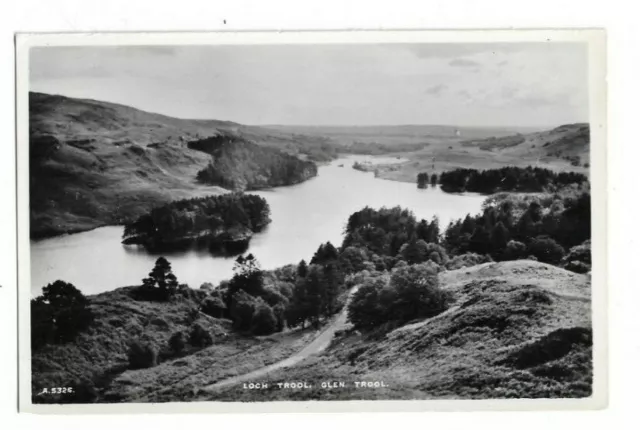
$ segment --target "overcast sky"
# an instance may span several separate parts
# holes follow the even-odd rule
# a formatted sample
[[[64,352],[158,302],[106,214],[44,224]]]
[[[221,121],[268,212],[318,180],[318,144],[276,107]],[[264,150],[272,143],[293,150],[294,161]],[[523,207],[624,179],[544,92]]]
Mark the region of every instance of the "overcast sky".
[[[337,125],[438,124],[481,126],[552,126],[567,123],[588,121],[587,66],[586,45],[575,43],[513,43],[508,44],[322,45],[125,47],[60,47],[32,48],[30,60],[30,86],[33,91],[110,101],[177,117],[229,120],[247,124]]]

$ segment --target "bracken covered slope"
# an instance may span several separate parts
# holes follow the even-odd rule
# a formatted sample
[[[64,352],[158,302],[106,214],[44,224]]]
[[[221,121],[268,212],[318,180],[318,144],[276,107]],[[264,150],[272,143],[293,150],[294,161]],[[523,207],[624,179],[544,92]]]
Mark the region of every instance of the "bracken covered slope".
[[[537,262],[523,260],[514,262],[492,263],[441,273],[440,278],[442,286],[452,294],[452,305],[443,313],[430,319],[415,322],[388,332],[362,333],[351,330],[335,338],[329,350],[294,367],[270,375],[265,382],[306,381],[314,388],[296,390],[281,390],[271,384],[269,389],[257,392],[236,387],[218,393],[202,395],[201,399],[218,400],[256,400],[285,399],[289,400],[338,399],[524,398],[587,397],[591,395],[592,373],[592,350],[590,284],[589,277]],[[355,387],[354,381],[383,381],[386,387],[364,389]],[[321,382],[345,381],[346,388],[322,389]]]

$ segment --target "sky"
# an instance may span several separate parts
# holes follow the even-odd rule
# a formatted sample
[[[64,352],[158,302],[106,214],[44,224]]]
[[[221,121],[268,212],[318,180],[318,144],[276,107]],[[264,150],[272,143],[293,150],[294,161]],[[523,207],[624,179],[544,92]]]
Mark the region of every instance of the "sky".
[[[109,101],[180,118],[228,120],[251,125],[277,124],[288,125],[380,125],[435,124],[466,126],[502,126],[543,127],[578,122],[588,122],[587,59],[586,43],[551,42],[517,43],[495,44],[451,44],[301,45],[36,47],[30,51],[30,91]]]

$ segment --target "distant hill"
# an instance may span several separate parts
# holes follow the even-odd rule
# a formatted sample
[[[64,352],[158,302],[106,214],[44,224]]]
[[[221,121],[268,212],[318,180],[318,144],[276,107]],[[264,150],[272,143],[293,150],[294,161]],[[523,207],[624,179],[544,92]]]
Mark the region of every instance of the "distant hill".
[[[228,189],[239,190],[252,190],[297,184],[317,175],[317,167],[314,162],[304,160],[274,148],[259,146],[244,139],[228,133],[206,139],[189,142],[189,147],[210,154],[212,158],[209,164],[197,173],[197,179],[203,183],[221,186]]]
[[[565,125],[546,131],[500,137],[492,137],[487,139],[466,141],[462,145],[469,146],[474,146],[486,151],[499,152],[504,155],[536,157],[544,161],[565,160],[576,166],[582,165],[589,162],[590,127],[585,123],[579,123]]]
[[[224,121],[179,119],[143,111],[118,104],[37,93],[29,93],[30,135],[30,203],[31,237],[35,238],[85,230],[109,224],[118,224],[131,221],[154,207],[177,199],[223,192],[221,188],[201,183],[196,179],[198,172],[206,168],[212,158],[210,154],[189,147],[189,142],[225,135],[234,135],[246,149],[261,150],[256,145],[274,148],[287,138],[276,132],[263,136],[259,130],[249,130],[242,134],[240,124]],[[309,158],[322,142],[314,138],[305,141],[303,136],[295,140],[298,145],[282,145],[282,149],[293,155]],[[247,169],[247,165],[229,166],[225,174],[239,174],[233,169]]]

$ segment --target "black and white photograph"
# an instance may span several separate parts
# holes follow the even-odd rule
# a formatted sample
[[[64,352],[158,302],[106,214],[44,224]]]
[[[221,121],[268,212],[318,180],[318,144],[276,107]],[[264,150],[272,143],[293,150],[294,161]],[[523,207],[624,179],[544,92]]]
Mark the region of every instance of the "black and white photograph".
[[[26,35],[18,41],[18,149],[21,401],[30,408],[135,405],[161,408],[167,404],[241,405],[249,411],[254,405],[344,404],[348,401],[419,401],[423,410],[440,401],[497,401],[568,402],[588,406],[606,396],[603,328],[606,321],[603,243],[604,184],[604,34],[594,30],[522,32],[474,31],[336,37],[326,34],[188,35]]]

